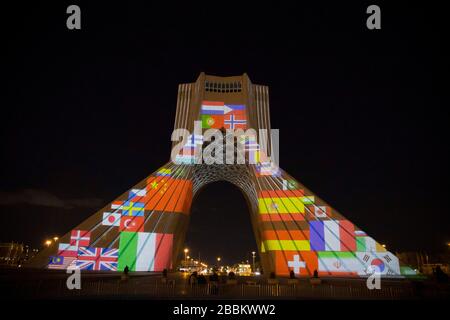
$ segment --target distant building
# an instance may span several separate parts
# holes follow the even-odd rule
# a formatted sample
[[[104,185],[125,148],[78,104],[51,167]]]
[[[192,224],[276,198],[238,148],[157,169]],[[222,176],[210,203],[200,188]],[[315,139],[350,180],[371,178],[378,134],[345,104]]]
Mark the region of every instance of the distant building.
[[[236,271],[237,271],[237,274],[244,276],[250,276],[252,274],[251,265],[249,264],[238,264]]]
[[[22,244],[24,243],[9,242],[11,243],[0,243],[0,266],[8,266],[15,267],[13,266],[19,267],[25,262],[32,258],[38,253],[38,249],[32,249],[27,245]]]
[[[423,252],[403,252],[401,253],[396,253],[397,257],[398,257],[402,264],[411,266],[412,268],[416,269],[421,273],[427,275],[432,275],[438,265],[444,273],[450,274],[450,256],[448,253],[434,254],[430,254]]]

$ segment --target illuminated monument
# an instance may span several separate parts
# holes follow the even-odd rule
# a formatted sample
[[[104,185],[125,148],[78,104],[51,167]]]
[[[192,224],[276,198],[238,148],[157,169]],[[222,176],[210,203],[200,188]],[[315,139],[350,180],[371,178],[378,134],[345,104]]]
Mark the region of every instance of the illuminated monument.
[[[183,128],[192,133],[174,160],[167,163],[62,237],[58,243],[43,251],[33,262],[33,266],[54,269],[63,269],[69,266],[77,266],[85,270],[101,270],[122,271],[126,265],[132,271],[160,271],[174,268],[182,250],[189,221],[192,200],[201,189],[214,181],[225,180],[237,186],[243,193],[247,201],[253,229],[264,272],[285,276],[292,270],[298,276],[312,276],[317,269],[319,275],[342,276],[366,276],[375,265],[383,276],[402,276],[398,258],[383,247],[330,206],[277,166],[267,161],[273,141],[270,136],[269,98],[267,86],[252,84],[247,75],[228,77],[209,76],[202,73],[195,83],[179,84],[175,125],[175,129]],[[247,162],[243,164],[191,164],[195,154],[207,148],[205,131],[210,128],[221,129],[255,129],[258,133],[257,139],[242,139],[233,145],[242,144]],[[261,149],[259,129],[267,129],[267,148]],[[194,121],[201,121],[200,134],[194,134]]]

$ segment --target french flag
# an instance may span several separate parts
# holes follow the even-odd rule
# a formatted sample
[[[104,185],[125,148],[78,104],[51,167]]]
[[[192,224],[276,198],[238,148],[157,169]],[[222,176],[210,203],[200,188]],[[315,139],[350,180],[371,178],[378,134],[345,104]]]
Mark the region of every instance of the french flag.
[[[316,251],[356,251],[356,242],[354,234],[354,225],[348,220],[325,220],[320,221],[310,221],[310,238],[311,250]]]

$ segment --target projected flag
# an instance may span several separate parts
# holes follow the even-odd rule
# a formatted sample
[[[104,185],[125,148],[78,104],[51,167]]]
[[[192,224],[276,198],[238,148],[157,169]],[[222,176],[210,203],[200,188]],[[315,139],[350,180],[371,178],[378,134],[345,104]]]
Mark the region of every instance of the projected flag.
[[[118,249],[110,248],[84,247],[79,247],[78,258],[76,262],[76,266],[83,270],[92,270],[117,271]]]
[[[309,212],[317,218],[330,218],[331,216],[331,208],[327,206],[307,206],[307,211]]]
[[[323,220],[321,221],[310,221],[310,227],[311,249],[317,251],[356,251],[356,243],[354,235],[354,226],[350,221],[344,220]]]
[[[225,106],[224,102],[207,101],[203,101],[202,103],[201,110],[201,114],[206,115],[224,115],[225,111]]]
[[[285,276],[289,275],[291,269],[298,276],[311,276],[314,274],[314,270],[318,269],[317,253],[309,251],[296,251],[275,251],[275,260],[276,274]]]
[[[120,220],[120,224],[119,231],[130,231],[135,232],[144,231],[144,224],[145,220],[143,216],[136,216],[132,217],[128,216],[122,216]]]
[[[305,197],[302,190],[295,190],[285,191],[277,190],[273,191],[272,190],[268,191],[261,191],[258,196],[259,208],[259,214],[302,214],[302,218],[305,211],[303,200]]]
[[[213,101],[203,101],[202,104],[200,114],[201,114],[202,128],[205,129],[213,128],[218,129],[224,128],[227,129],[246,129],[247,120],[246,117],[245,105],[228,105],[223,102]]]
[[[68,267],[75,266],[76,257],[60,256],[50,256],[49,260],[48,269],[67,269]]]
[[[171,260],[173,241],[173,234],[172,234],[137,232],[123,232],[120,234],[119,253],[119,270],[123,270],[127,265],[131,271],[161,271],[166,268],[169,269],[171,266]]]
[[[158,170],[156,174],[156,176],[171,176],[172,171],[171,169],[163,168],[159,170]]]
[[[263,241],[262,246],[265,251],[284,251],[289,250],[308,251],[310,250],[309,235],[309,231],[295,230],[265,230],[263,233]]]
[[[296,181],[292,179],[288,180],[282,179],[282,189],[285,190],[293,190],[298,189]]]
[[[384,252],[387,250],[386,249],[372,238],[367,236],[357,236],[356,239],[357,250],[355,251],[362,252]]]
[[[224,108],[224,114],[227,115],[233,115],[243,117],[245,118],[246,114],[245,109],[245,105],[236,105],[227,104]]]
[[[246,121],[245,117],[240,117],[233,114],[228,115],[230,116],[225,116],[224,121],[225,130],[226,129],[246,129],[246,125],[247,121]]]
[[[389,252],[376,253],[372,252],[357,252],[356,254],[359,260],[363,262],[364,266],[359,272],[360,275],[364,275],[368,273],[372,273],[374,271],[378,272],[382,275],[399,275],[401,274],[399,262],[398,258],[396,256]],[[373,268],[377,266],[377,269]]]
[[[81,230],[72,230],[70,240],[70,245],[75,247],[88,246],[90,243],[90,238],[91,234],[89,231]]]
[[[104,212],[103,215],[102,225],[111,226],[119,226],[120,224],[121,213],[108,212]]]
[[[213,128],[216,129],[220,129],[224,127],[224,118],[221,114],[221,116],[211,115],[207,114],[209,115],[201,115],[202,128],[205,129]]]
[[[169,178],[154,177],[150,177],[147,182],[147,194],[143,200],[146,210],[153,210],[171,212],[177,212],[188,213],[188,212],[192,198],[192,183],[190,180]]]
[[[129,193],[129,199],[131,199],[145,196],[146,194],[146,189],[131,189]]]
[[[264,163],[257,164],[256,167],[256,177],[267,176],[277,177],[281,176],[281,172],[278,166],[277,166],[272,162],[262,162]]]
[[[72,245],[68,243],[59,243],[58,248],[58,256],[71,257],[75,257],[76,259],[78,252],[78,246]]]
[[[318,252],[319,266],[319,273],[327,275],[341,275],[354,276],[364,271],[365,267],[363,262],[358,259],[354,252],[336,252]]]
[[[120,210],[122,215],[125,216],[143,216],[144,214],[144,210],[145,202],[143,202],[143,199],[145,199],[145,196],[141,196],[143,197],[139,197],[141,201],[137,202],[136,202],[128,200],[124,202],[122,201],[114,201],[111,206],[112,209],[115,209]]]

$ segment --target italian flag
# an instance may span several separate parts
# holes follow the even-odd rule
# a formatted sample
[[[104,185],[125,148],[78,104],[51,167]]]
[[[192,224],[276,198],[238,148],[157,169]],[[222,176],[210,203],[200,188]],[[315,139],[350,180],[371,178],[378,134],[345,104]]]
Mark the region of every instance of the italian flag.
[[[130,271],[160,271],[171,268],[171,260],[173,241],[173,234],[138,232],[121,232],[120,235],[118,264],[118,270],[123,270],[127,265]]]

